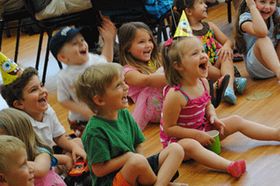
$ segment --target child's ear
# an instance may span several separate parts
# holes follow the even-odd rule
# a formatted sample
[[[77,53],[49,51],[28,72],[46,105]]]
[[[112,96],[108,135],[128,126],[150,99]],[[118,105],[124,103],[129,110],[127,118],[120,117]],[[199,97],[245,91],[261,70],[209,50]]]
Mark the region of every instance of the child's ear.
[[[183,70],[183,66],[182,68],[181,63],[178,63],[176,60],[173,64],[174,69],[179,70],[177,71],[182,71]]]
[[[4,184],[2,183],[6,183],[6,181],[5,177],[3,173],[0,173],[0,186]]]
[[[97,106],[101,106],[105,104],[105,103],[102,98],[102,96],[96,95],[92,98],[92,100]]]
[[[63,62],[66,61],[66,57],[62,54],[58,53],[60,54],[57,54],[57,58],[58,60]]]
[[[13,107],[18,109],[23,110],[24,109],[24,105],[22,104],[20,100],[15,100],[13,103]]]
[[[192,14],[192,12],[190,8],[185,8],[185,12],[187,16]]]

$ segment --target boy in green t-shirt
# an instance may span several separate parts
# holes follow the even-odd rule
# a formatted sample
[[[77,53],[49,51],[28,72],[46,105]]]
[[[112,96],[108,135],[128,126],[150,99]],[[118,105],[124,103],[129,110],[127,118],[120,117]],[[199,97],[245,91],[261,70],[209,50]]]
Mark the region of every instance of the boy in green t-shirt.
[[[128,104],[127,96],[128,92],[128,86],[124,81],[124,77],[122,73],[122,67],[117,64],[112,64],[107,63],[89,66],[84,73],[80,75],[76,83],[76,91],[78,98],[85,102],[96,114],[96,116],[91,117],[83,134],[82,139],[86,153],[92,177],[92,185],[111,185],[115,186],[144,185],[158,185],[162,186],[171,185],[179,185],[170,182],[176,173],[179,166],[180,166],[184,156],[184,151],[177,143],[173,143],[159,153],[146,159],[143,155],[139,154],[141,144],[144,140],[144,136],[136,123],[126,108]]]

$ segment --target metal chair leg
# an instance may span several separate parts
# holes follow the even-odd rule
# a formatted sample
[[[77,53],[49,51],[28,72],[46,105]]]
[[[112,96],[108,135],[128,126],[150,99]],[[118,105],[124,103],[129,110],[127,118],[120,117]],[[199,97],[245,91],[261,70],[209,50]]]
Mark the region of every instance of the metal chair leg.
[[[18,54],[20,40],[20,36],[21,32],[20,34],[21,30],[21,21],[23,20],[19,19],[18,21],[17,32],[16,39],[16,43],[15,52],[14,61],[17,62]]]
[[[0,50],[1,52],[2,40],[3,33],[4,27],[4,21],[0,20]]]
[[[37,53],[36,61],[35,68],[37,71],[39,69],[40,57],[42,45],[44,33],[45,32],[41,30],[40,33],[38,46]]]
[[[231,23],[232,22],[232,18],[231,5],[232,0],[227,0],[227,5],[228,19],[228,23]]]
[[[48,36],[47,46],[46,50],[45,59],[42,78],[42,83],[45,84],[47,71],[49,58],[49,45],[51,37],[52,32],[47,32]]]

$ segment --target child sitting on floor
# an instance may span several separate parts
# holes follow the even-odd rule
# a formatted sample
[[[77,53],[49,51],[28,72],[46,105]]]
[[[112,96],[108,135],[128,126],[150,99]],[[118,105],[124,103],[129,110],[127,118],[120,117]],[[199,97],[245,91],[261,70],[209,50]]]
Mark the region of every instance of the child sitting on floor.
[[[65,151],[70,153],[73,161],[75,162],[78,157],[82,157],[85,161],[86,157],[86,154],[82,146],[80,138],[76,138],[70,141],[65,133],[65,129],[59,121],[54,110],[52,108],[48,103],[48,93],[46,89],[42,84],[39,79],[37,71],[33,67],[27,68],[17,75],[15,79],[2,87],[1,93],[3,97],[6,101],[9,106],[20,110],[27,113],[32,125],[34,130],[49,147],[53,148],[56,144]]]
[[[247,79],[243,77],[234,77],[233,54],[233,44],[229,38],[219,29],[219,27],[212,22],[202,21],[208,17],[207,10],[207,6],[203,0],[179,0],[184,2],[180,4],[183,7],[178,7],[178,9],[183,11],[186,15],[194,35],[201,39],[206,53],[208,54],[210,65],[209,70],[208,79],[216,80],[222,76],[226,75],[226,74],[230,75],[228,86],[224,93],[224,100],[228,103],[233,104],[237,104],[237,99],[235,94],[235,90],[239,94],[243,93],[246,87]]]
[[[117,186],[142,185],[154,185],[159,186],[176,185],[176,183],[170,183],[182,161],[184,155],[183,150],[178,144],[172,144],[157,154],[152,156],[147,159],[138,152],[141,150],[141,144],[144,140],[144,136],[127,109],[125,109],[128,105],[128,87],[124,80],[123,68],[118,64],[107,63],[92,66],[87,68],[83,74],[79,77],[76,86],[77,96],[89,106],[96,114],[89,121],[83,134],[82,139],[87,155],[88,162],[92,177],[93,185],[110,185]]]
[[[4,135],[0,135],[0,185],[3,186],[34,186],[34,170],[29,165],[28,167],[27,159],[27,155],[26,148],[23,142],[19,139],[13,136]]]
[[[11,108],[0,110],[0,135],[9,135],[14,136],[18,138],[23,141],[26,147],[28,164],[33,167],[34,172],[35,184],[37,186],[49,186],[53,185],[60,186],[66,186],[66,185],[60,176],[54,171],[53,167],[59,164],[66,164],[69,171],[72,167],[72,160],[69,156],[63,155],[57,155],[55,158],[52,153],[52,149],[42,142],[42,140],[38,137],[34,131],[28,116],[24,112]]]
[[[61,103],[63,107],[69,110],[68,119],[69,124],[71,129],[75,131],[76,136],[81,136],[84,128],[88,120],[94,113],[83,103],[79,102],[75,94],[74,87],[74,83],[80,73],[84,71],[87,67],[93,64],[111,62],[113,58],[113,46],[116,34],[116,29],[113,23],[108,19],[102,16],[102,24],[100,28],[99,27],[100,34],[104,41],[101,55],[89,53],[88,49],[88,45],[83,36],[80,29],[77,28],[65,27],[56,33],[52,38],[50,42],[50,50],[57,60],[67,65],[64,69],[60,71],[57,77],[57,100]]]

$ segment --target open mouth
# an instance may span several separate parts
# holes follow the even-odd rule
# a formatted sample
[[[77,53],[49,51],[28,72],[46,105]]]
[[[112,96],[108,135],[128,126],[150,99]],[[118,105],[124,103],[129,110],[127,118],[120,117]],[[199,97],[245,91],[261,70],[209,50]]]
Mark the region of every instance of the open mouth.
[[[126,104],[127,102],[128,104],[128,98],[129,97],[126,96],[122,97],[122,102]]]
[[[41,98],[37,101],[40,103],[46,104],[47,103],[47,99],[44,97],[45,98]]]
[[[199,68],[204,71],[208,69],[208,63],[206,62],[201,63],[199,64]]]

